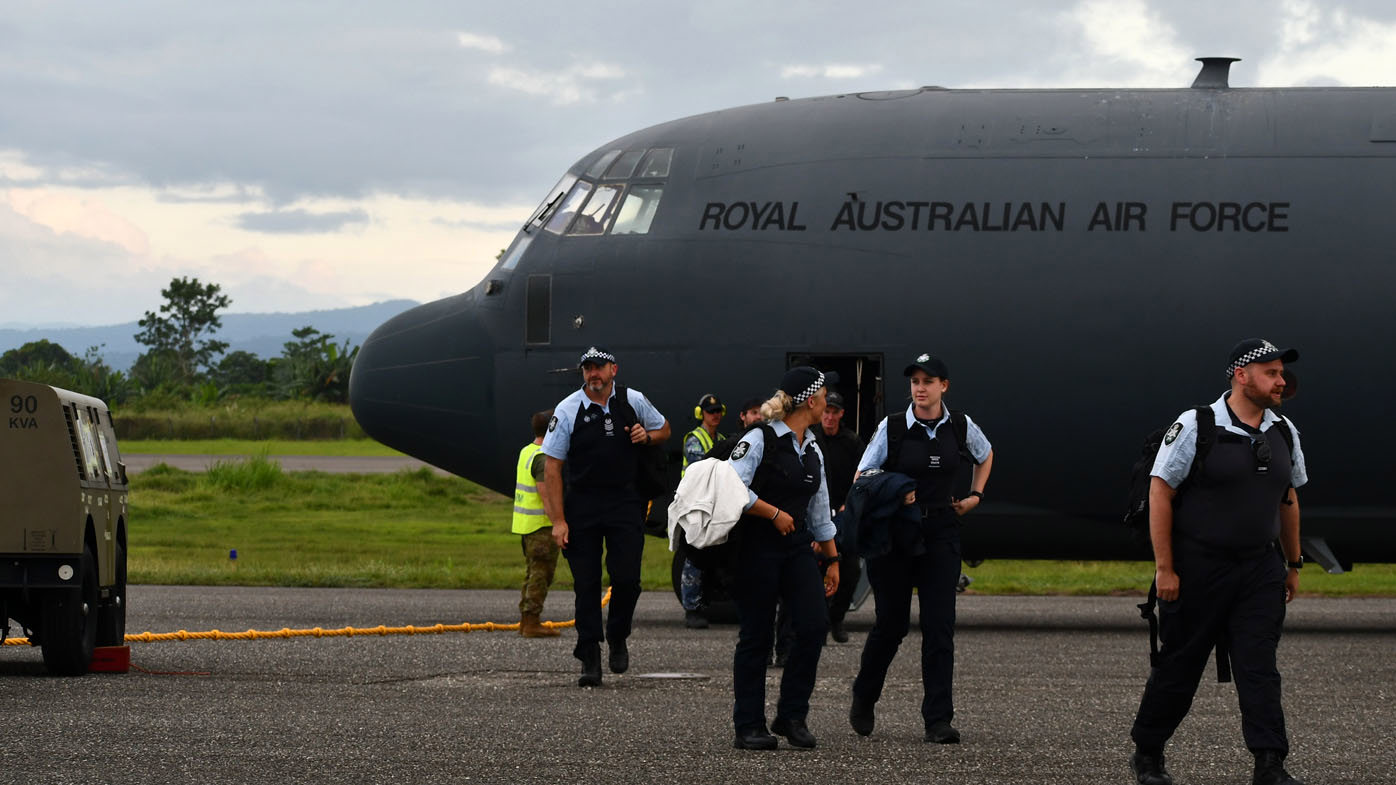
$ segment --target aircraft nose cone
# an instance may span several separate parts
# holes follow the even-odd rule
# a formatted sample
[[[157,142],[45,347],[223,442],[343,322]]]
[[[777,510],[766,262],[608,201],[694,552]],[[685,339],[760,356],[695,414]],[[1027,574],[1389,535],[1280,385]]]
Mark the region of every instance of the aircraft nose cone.
[[[384,444],[459,475],[480,479],[499,472],[494,460],[497,444],[493,421],[493,345],[478,316],[469,306],[469,295],[461,295],[411,309],[381,325],[364,342],[354,364],[349,387],[351,410],[366,433]]]

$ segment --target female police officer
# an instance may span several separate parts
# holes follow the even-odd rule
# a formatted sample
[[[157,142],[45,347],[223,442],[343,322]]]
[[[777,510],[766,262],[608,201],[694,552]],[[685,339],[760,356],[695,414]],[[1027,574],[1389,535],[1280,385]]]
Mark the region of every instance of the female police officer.
[[[957,518],[978,506],[992,463],[992,448],[979,427],[964,414],[950,412],[941,399],[949,385],[946,363],[925,353],[905,368],[904,375],[909,377],[912,402],[904,414],[893,414],[880,423],[859,464],[859,473],[875,468],[902,473],[916,479],[916,489],[907,495],[906,503],[921,507],[920,543],[864,561],[876,601],[875,626],[867,638],[854,686],[849,721],[858,734],[868,736],[874,728],[874,706],[881,694],[888,668],[908,630],[912,588],[919,594],[924,696],[921,709],[928,743],[958,743],[960,734],[952,725],[953,636],[955,619],[955,588],[960,572],[960,544]],[[974,463],[969,497],[959,501],[952,497],[954,483],[964,455]]]
[[[773,642],[773,626],[777,599],[790,608],[797,637],[783,672],[775,719],[770,729],[796,747],[813,748],[817,742],[805,723],[827,624],[825,598],[837,589],[839,573],[823,461],[811,427],[818,424],[826,403],[825,376],[815,368],[803,366],[787,371],[775,396],[761,407],[768,423],[747,431],[728,458],[750,493],[748,503],[732,538],[736,565],[736,600],[741,625],[733,663],[735,747],[739,749],[775,749],[778,740],[768,732],[765,719],[765,677]],[[821,585],[820,568],[810,544],[817,541],[822,560],[829,563]]]

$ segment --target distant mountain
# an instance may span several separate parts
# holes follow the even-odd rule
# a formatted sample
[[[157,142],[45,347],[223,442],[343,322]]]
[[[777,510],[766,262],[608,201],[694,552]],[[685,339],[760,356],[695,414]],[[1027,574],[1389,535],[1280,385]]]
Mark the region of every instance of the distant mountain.
[[[346,338],[354,345],[360,345],[378,325],[419,304],[410,300],[394,300],[358,307],[291,313],[241,314],[222,314],[222,326],[214,337],[230,344],[228,351],[245,350],[266,359],[281,355],[284,343],[293,340],[292,331],[308,325],[333,336],[334,343],[342,344]],[[135,341],[133,336],[140,331],[137,321],[116,325],[89,327],[46,327],[22,329],[0,329],[0,353],[44,338],[62,346],[73,355],[81,356],[88,347],[102,345],[101,355],[113,369],[127,370],[146,348]]]

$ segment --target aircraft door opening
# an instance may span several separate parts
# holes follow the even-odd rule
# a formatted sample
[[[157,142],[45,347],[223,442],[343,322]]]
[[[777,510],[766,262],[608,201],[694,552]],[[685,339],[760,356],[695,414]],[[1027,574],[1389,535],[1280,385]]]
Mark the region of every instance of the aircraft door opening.
[[[844,397],[846,406],[843,427],[851,428],[865,441],[870,438],[882,416],[883,392],[883,359],[881,354],[792,354],[787,356],[787,366],[811,365],[827,373],[831,371],[837,373],[840,381],[830,386]]]

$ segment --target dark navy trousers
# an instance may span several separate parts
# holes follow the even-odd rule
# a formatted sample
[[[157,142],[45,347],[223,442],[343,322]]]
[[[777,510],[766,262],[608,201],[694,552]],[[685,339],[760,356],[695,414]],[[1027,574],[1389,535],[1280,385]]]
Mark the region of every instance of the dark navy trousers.
[[[589,648],[605,640],[613,642],[623,641],[630,635],[634,611],[641,591],[641,562],[644,542],[643,523],[640,507],[623,505],[604,512],[569,518],[569,545],[563,550],[574,579],[576,628],[578,637],[573,653],[578,657]],[[606,570],[610,577],[612,593],[603,635],[601,600],[603,544]]]
[[[921,635],[921,667],[924,692],[921,711],[926,727],[940,721],[950,722],[954,715],[952,689],[954,664],[955,588],[960,574],[961,551],[957,525],[953,522],[935,529],[928,527],[925,554],[911,556],[896,552],[864,562],[875,598],[875,623],[865,643],[858,674],[853,685],[853,695],[868,704],[875,703],[882,693],[887,672],[902,641],[908,634],[913,587],[919,601],[919,623]]]
[[[773,644],[777,599],[789,609],[795,636],[781,680],[775,718],[805,721],[827,627],[827,616],[822,579],[808,531],[801,530],[781,538],[769,524],[770,531],[748,532],[737,557],[736,600],[740,625],[733,666],[734,700],[733,720],[736,731],[766,728],[765,699],[766,675]]]
[[[1178,600],[1159,603],[1160,660],[1151,671],[1130,736],[1140,749],[1161,751],[1189,710],[1213,647],[1223,635],[1229,646],[1232,672],[1241,708],[1243,737],[1249,750],[1289,751],[1281,700],[1281,680],[1275,660],[1285,612],[1284,587],[1286,568],[1275,549],[1241,560],[1175,547],[1175,567],[1180,579]]]

